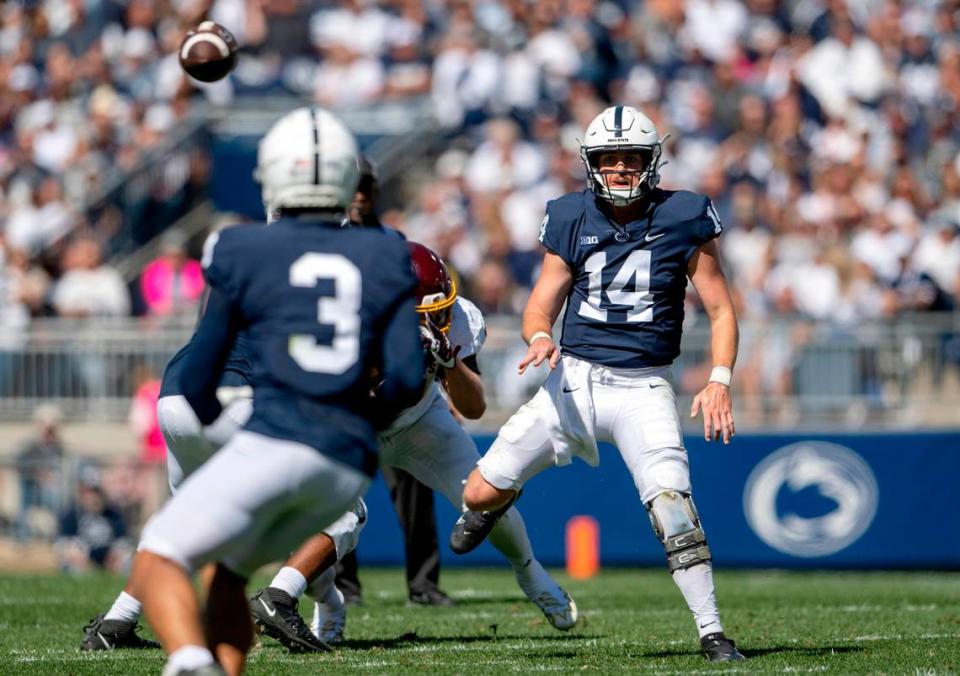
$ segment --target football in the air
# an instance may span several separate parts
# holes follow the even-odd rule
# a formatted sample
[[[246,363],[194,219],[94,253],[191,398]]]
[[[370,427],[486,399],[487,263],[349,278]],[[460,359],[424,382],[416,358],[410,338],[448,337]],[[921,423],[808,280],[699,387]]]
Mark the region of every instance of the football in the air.
[[[204,21],[186,34],[180,47],[179,60],[182,67],[187,74],[196,79],[205,82],[214,82],[223,78],[235,67],[237,60],[237,42],[233,35],[224,27],[214,21]]]

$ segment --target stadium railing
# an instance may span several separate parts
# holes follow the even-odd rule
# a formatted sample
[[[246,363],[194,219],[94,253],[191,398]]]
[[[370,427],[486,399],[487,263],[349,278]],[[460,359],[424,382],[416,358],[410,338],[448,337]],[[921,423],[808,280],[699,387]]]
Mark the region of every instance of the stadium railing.
[[[794,428],[805,426],[953,426],[960,401],[960,313],[904,317],[895,322],[864,323],[846,327],[800,320],[742,321],[740,355],[735,373],[735,404],[740,428]],[[0,335],[0,422],[26,421],[35,407],[46,402],[57,404],[69,420],[125,421],[134,392],[145,380],[160,377],[166,362],[191,334],[194,316],[161,319],[141,318],[89,321],[61,319],[34,320],[22,333]],[[494,430],[536,390],[547,372],[536,368],[523,377],[516,376],[516,365],[526,350],[518,334],[518,317],[489,317],[487,342],[479,359],[488,393],[488,414],[472,429]],[[683,351],[673,370],[680,410],[689,405],[690,398],[706,381],[710,368],[708,323],[703,319],[685,328]]]

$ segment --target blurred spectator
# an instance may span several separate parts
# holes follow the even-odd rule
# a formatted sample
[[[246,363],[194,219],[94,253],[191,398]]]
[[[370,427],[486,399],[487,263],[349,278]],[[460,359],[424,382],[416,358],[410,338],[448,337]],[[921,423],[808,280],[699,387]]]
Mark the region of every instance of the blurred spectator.
[[[160,255],[145,267],[140,279],[140,292],[148,314],[158,316],[193,312],[205,287],[200,262],[187,258],[185,238],[179,232],[169,231],[163,236],[160,246]]]
[[[912,266],[915,271],[928,275],[941,291],[951,297],[955,306],[960,296],[960,220],[943,218],[937,220],[922,238],[913,254]]]
[[[57,551],[61,569],[68,573],[82,573],[94,567],[117,573],[125,571],[133,550],[127,538],[127,526],[120,513],[108,500],[100,484],[99,474],[95,468],[87,466],[81,470],[74,502],[60,517]]]
[[[129,315],[130,310],[130,300],[126,284],[118,272],[113,268],[102,263],[102,248],[96,240],[87,236],[77,238],[68,245],[63,257],[62,267],[64,274],[54,287],[51,304],[59,315],[71,317],[113,317]]]
[[[144,513],[149,514],[159,507],[168,494],[166,471],[166,444],[159,423],[157,412],[157,403],[159,398],[161,381],[149,366],[142,364],[135,369],[134,376],[135,392],[131,402],[128,418],[128,423],[139,443],[139,456],[136,463],[142,488],[141,505]]]
[[[17,527],[18,537],[29,537],[45,530],[47,535],[52,535],[52,528],[41,526],[45,516],[51,521],[59,511],[62,501],[64,447],[60,438],[61,411],[51,403],[36,407],[33,417],[36,430],[35,437],[27,443],[17,457],[16,465],[20,480],[20,510]]]
[[[157,416],[157,405],[160,389],[160,380],[149,367],[140,364],[134,373],[135,390],[128,417],[128,422],[139,443],[140,449],[140,462],[148,464],[161,464],[166,462],[166,447]]]

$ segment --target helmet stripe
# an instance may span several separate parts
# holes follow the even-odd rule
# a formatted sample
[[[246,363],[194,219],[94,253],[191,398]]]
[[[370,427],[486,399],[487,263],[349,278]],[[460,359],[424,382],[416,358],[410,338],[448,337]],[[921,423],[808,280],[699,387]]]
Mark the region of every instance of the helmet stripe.
[[[313,181],[314,185],[320,185],[320,164],[319,149],[320,145],[319,136],[319,127],[316,116],[317,112],[314,108],[310,108],[310,114],[312,125],[314,150],[313,167]]]
[[[614,125],[615,137],[619,138],[623,137],[623,130],[622,126],[623,120],[623,106],[616,106],[614,116]]]

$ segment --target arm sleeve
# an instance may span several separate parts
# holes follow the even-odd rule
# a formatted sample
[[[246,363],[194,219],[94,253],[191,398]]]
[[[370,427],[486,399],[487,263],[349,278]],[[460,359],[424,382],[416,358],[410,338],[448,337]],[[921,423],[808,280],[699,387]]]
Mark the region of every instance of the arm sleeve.
[[[239,315],[223,294],[211,288],[205,311],[196,330],[191,349],[185,357],[181,374],[180,389],[201,422],[206,426],[216,420],[222,410],[216,396],[217,385],[240,326]]]
[[[384,331],[382,353],[382,375],[383,381],[378,391],[378,400],[383,410],[377,412],[387,420],[391,420],[395,415],[415,402],[422,392],[426,365],[419,332],[419,321],[412,298],[404,298],[403,302],[397,303]]]

